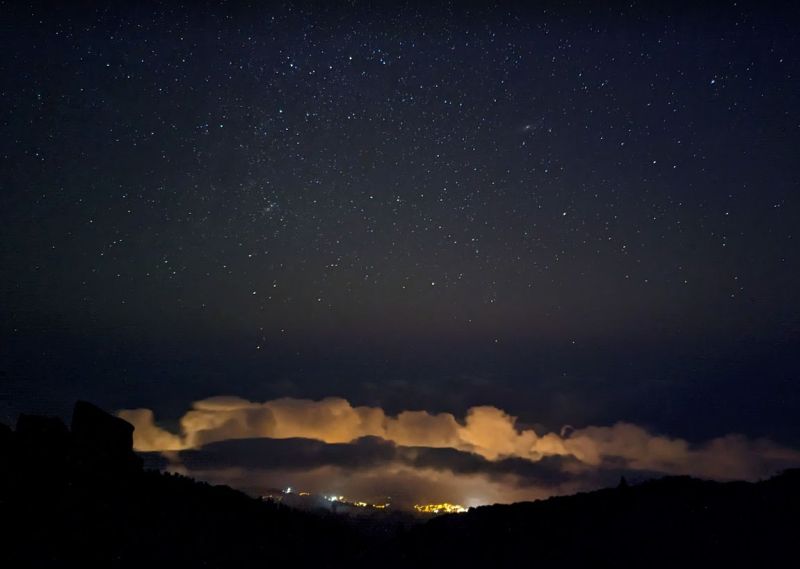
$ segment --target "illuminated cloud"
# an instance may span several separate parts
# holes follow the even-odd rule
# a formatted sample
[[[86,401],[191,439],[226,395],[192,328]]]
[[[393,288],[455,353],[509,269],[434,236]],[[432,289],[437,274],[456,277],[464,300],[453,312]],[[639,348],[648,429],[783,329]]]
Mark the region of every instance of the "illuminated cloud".
[[[134,409],[132,410],[123,410],[118,413],[120,417],[135,426],[135,437],[134,445],[137,450],[144,451],[172,451],[187,448],[183,437],[179,436],[169,432],[155,425],[154,414],[150,409]]]
[[[452,475],[488,477],[495,481],[498,476],[513,476],[517,487],[531,480],[542,487],[542,480],[524,472],[527,465],[537,465],[536,474],[550,472],[551,484],[577,479],[588,480],[595,471],[683,474],[716,479],[754,479],[772,474],[778,469],[800,464],[800,453],[764,439],[753,440],[740,435],[727,435],[696,446],[682,439],[651,434],[637,425],[622,422],[611,426],[590,426],[539,435],[533,429],[518,429],[515,417],[493,406],[482,406],[470,408],[462,421],[448,413],[433,414],[426,411],[404,411],[392,417],[377,407],[353,406],[343,398],[326,398],[319,401],[285,398],[258,403],[235,397],[216,397],[196,402],[180,420],[181,433],[171,433],[157,425],[152,411],[146,409],[122,410],[118,415],[135,425],[134,444],[139,451],[171,451],[214,447],[213,443],[243,439],[307,439],[327,444],[314,450],[315,457],[327,445],[345,445],[358,457],[381,448],[383,468],[391,464],[428,471],[449,471]],[[304,457],[317,467],[355,468],[354,464],[337,462],[335,447],[324,460],[316,463],[311,455]],[[392,443],[392,451],[362,442],[347,445],[364,437],[371,437]],[[192,453],[180,453],[189,463]],[[282,468],[286,465],[273,464],[271,468]]]

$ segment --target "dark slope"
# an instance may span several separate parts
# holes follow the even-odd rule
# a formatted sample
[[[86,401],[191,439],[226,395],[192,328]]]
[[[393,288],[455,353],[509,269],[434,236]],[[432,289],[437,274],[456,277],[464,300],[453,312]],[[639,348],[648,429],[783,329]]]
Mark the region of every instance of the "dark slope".
[[[537,502],[481,507],[462,515],[441,516],[399,538],[389,556],[392,567],[420,567],[439,566],[443,562],[463,567],[679,567],[705,567],[778,566],[798,558],[796,541],[800,535],[800,471],[794,470],[760,483],[720,483],[681,477],[664,478],[632,487],[626,486]]]
[[[800,471],[791,471],[760,483],[720,483],[675,477],[539,502],[481,507],[466,514],[438,517],[409,530],[386,520],[366,529],[347,517],[303,512],[253,499],[230,488],[203,484],[184,477],[143,470],[138,456],[132,450],[132,426],[88,404],[78,403],[70,430],[58,419],[21,415],[15,432],[0,424],[0,567],[376,567],[632,567],[780,567],[797,565],[796,541],[800,533]]]
[[[336,517],[310,514],[256,500],[230,488],[199,483],[188,478],[141,469],[141,463],[131,448],[132,426],[87,404],[78,404],[70,431],[59,419],[21,416],[15,432],[5,427],[0,432],[0,567],[235,567],[338,566],[341,559],[351,559],[364,547],[359,534]]]

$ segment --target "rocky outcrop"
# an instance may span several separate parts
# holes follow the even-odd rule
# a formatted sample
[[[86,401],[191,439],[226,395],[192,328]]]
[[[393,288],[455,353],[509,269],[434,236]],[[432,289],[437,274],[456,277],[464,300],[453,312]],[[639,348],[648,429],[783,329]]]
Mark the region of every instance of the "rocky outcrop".
[[[85,567],[113,567],[118,569],[152,567],[260,568],[266,565],[278,567],[331,567],[330,559],[349,559],[365,545],[349,524],[250,498],[229,488],[212,486],[175,475],[143,470],[132,448],[133,426],[83,401],[75,406],[70,430],[58,419],[25,415],[20,418],[16,431],[0,426],[0,568],[59,569]]]
[[[48,488],[51,480],[55,484],[65,483],[76,478],[124,478],[142,471],[142,461],[133,451],[132,438],[134,427],[125,421],[109,414],[89,403],[80,401],[75,405],[70,430],[60,418],[25,414],[20,414],[14,431],[4,425],[0,425],[0,463],[4,463],[3,478],[8,478],[13,473],[18,482]]]
[[[66,448],[69,437],[69,432],[66,426],[62,420],[56,417],[51,417],[35,415],[21,414],[17,421],[15,433],[20,444],[42,448]]]
[[[116,475],[141,470],[141,460],[133,451],[133,426],[119,417],[112,416],[91,403],[79,401],[75,404],[71,425],[71,458],[75,467],[88,472],[103,472]]]
[[[18,472],[32,483],[46,477],[51,473],[60,476],[65,471],[70,447],[70,434],[64,422],[60,418],[23,414],[18,418],[12,442],[10,461],[16,465]]]

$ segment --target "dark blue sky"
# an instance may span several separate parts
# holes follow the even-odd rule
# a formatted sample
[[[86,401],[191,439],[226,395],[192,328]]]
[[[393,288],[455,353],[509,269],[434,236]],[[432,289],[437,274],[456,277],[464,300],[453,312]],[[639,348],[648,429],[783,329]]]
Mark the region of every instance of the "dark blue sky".
[[[797,8],[740,3],[726,7],[567,9],[550,2],[535,8],[408,5],[335,8],[320,4],[144,7],[120,2],[88,10],[66,6],[3,6],[0,224],[0,420],[11,421],[22,410],[64,413],[79,396],[111,408],[146,406],[174,418],[193,400],[224,393],[251,398],[343,396],[353,403],[457,412],[476,404],[498,405],[529,423],[553,427],[627,420],[692,440],[736,431],[800,445],[798,222],[800,218],[800,68]]]

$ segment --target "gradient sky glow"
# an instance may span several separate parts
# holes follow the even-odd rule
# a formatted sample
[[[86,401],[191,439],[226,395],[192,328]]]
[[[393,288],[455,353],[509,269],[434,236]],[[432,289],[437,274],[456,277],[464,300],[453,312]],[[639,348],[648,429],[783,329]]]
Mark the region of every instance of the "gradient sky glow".
[[[473,406],[493,406],[517,418],[516,428],[541,433],[626,423],[698,446],[732,433],[800,449],[800,314],[798,257],[800,112],[800,15],[795,5],[760,5],[566,8],[550,1],[527,7],[417,3],[340,6],[318,3],[149,8],[121,2],[100,8],[4,5],[0,203],[0,420],[11,423],[22,410],[64,414],[78,397],[112,410],[147,408],[172,432],[191,403],[224,394],[255,401],[337,397],[393,415],[411,409],[463,418]]]

